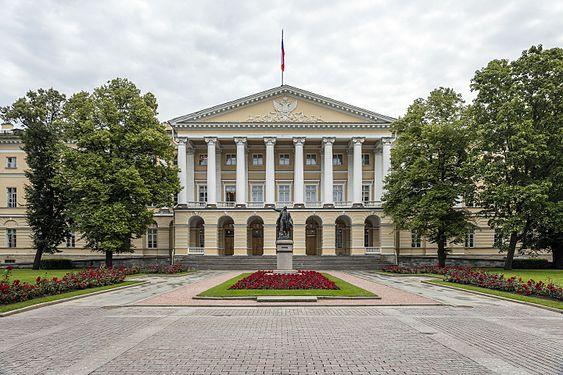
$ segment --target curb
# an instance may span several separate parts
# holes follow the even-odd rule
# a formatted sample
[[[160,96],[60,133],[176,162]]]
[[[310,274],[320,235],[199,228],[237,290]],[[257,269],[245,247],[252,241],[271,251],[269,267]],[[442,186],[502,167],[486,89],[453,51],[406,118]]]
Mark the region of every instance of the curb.
[[[358,297],[342,296],[299,296],[302,297],[313,297],[318,299],[337,300],[378,300],[383,297],[377,296],[363,296]],[[192,297],[192,299],[197,300],[249,300],[256,301],[258,297],[272,297],[265,295],[263,296],[251,296],[229,297],[218,297],[196,296]],[[298,296],[286,295],[278,297],[287,297],[289,298]]]
[[[81,295],[64,298],[58,300],[45,302],[32,305],[9,311],[0,314],[0,318],[40,308],[61,303],[70,301],[95,295],[106,293],[138,286],[150,283],[147,281],[142,281],[137,283],[104,290],[97,291]]]
[[[394,307],[424,307],[447,306],[465,308],[470,308],[472,307],[463,305],[457,306],[438,303],[408,304],[382,304],[378,305],[366,304],[332,304],[328,305],[318,304],[313,304],[309,302],[303,302],[299,304],[294,303],[292,304],[285,304],[281,305],[280,303],[274,304],[270,303],[231,305],[197,304],[199,305],[167,305],[169,304],[153,305],[143,304],[111,306],[103,306],[102,308],[108,309],[127,308],[142,307],[165,308],[237,308],[260,307],[311,307],[320,308],[343,307],[348,307],[352,308],[357,307],[367,307],[376,308],[387,307],[385,308]]]
[[[535,307],[563,314],[563,310],[543,305],[537,304],[532,302],[522,301],[501,296],[494,295],[482,292],[464,289],[453,286],[433,283],[432,281],[423,280],[420,282],[427,284],[440,287],[461,291],[478,295],[497,299],[512,302],[518,303]]]

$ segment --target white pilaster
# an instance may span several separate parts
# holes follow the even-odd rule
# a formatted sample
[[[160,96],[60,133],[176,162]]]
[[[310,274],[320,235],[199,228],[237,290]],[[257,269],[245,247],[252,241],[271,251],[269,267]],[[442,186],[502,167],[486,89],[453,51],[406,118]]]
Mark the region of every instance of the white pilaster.
[[[195,168],[194,151],[194,147],[189,140],[186,145],[187,164],[186,165],[186,177],[187,181],[186,186],[186,196],[188,202],[195,201]]]
[[[362,191],[362,144],[366,138],[360,137],[352,137],[353,151],[353,206],[363,206],[362,197],[361,195]]]
[[[393,138],[387,137],[383,138],[382,139],[382,147],[383,171],[383,180],[388,175],[391,165],[391,150]]]
[[[187,205],[187,168],[186,161],[187,163],[186,148],[186,144],[187,140],[184,138],[180,138],[178,141],[178,174],[180,185],[181,190],[178,194],[178,205]]]
[[[305,137],[294,137],[293,140],[295,148],[294,173],[294,206],[300,207],[304,207],[304,161],[303,150],[305,141]]]
[[[216,183],[216,155],[217,137],[207,137],[204,138],[207,145],[207,205],[213,207],[217,206]]]
[[[375,149],[374,158],[374,163],[375,167],[374,174],[374,200],[380,202],[382,197],[383,189],[383,165],[382,152],[382,148],[379,144]]]
[[[275,206],[275,165],[274,146],[276,142],[276,137],[265,137],[264,141],[266,145],[266,164],[265,179],[265,205],[269,207]]]
[[[333,155],[333,144],[335,141],[335,137],[323,137],[324,159],[324,206],[330,207],[334,206],[333,191],[333,161],[332,163]]]
[[[235,137],[234,140],[236,144],[237,155],[236,164],[236,207],[246,207],[246,141],[246,137]]]

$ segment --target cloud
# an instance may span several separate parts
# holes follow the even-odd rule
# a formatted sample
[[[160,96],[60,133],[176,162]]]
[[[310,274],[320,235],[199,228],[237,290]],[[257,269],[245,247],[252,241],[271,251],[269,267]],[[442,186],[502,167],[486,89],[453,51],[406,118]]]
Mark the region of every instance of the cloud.
[[[115,77],[128,77],[144,91],[152,91],[159,101],[160,119],[164,120],[276,86],[280,84],[280,29],[285,28],[286,66],[286,83],[391,116],[401,115],[415,98],[427,95],[429,91],[438,86],[452,87],[470,99],[469,82],[475,71],[494,58],[515,58],[530,45],[541,43],[548,48],[563,45],[563,29],[559,26],[563,15],[563,3],[556,1],[424,1],[213,1],[32,1],[0,0],[3,18],[0,27],[0,105],[8,105],[28,90],[43,87],[54,87],[68,94],[81,90],[89,90]]]

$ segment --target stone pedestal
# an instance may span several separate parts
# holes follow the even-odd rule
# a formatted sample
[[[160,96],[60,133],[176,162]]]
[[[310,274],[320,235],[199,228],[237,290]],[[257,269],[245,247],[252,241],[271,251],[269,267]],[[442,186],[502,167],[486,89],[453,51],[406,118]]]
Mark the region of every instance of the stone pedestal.
[[[293,268],[293,240],[289,239],[278,239],[276,242],[277,264],[277,268],[275,272],[280,273],[291,273],[296,271]]]

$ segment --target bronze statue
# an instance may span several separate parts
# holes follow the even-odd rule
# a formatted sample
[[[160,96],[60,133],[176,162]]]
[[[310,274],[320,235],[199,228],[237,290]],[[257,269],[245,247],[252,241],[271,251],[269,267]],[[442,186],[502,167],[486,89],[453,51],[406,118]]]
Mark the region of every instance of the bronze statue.
[[[290,214],[287,209],[287,206],[285,206],[281,209],[272,208],[276,211],[280,213],[276,223],[278,230],[278,235],[277,239],[290,239],[290,232],[293,225],[293,221]]]

